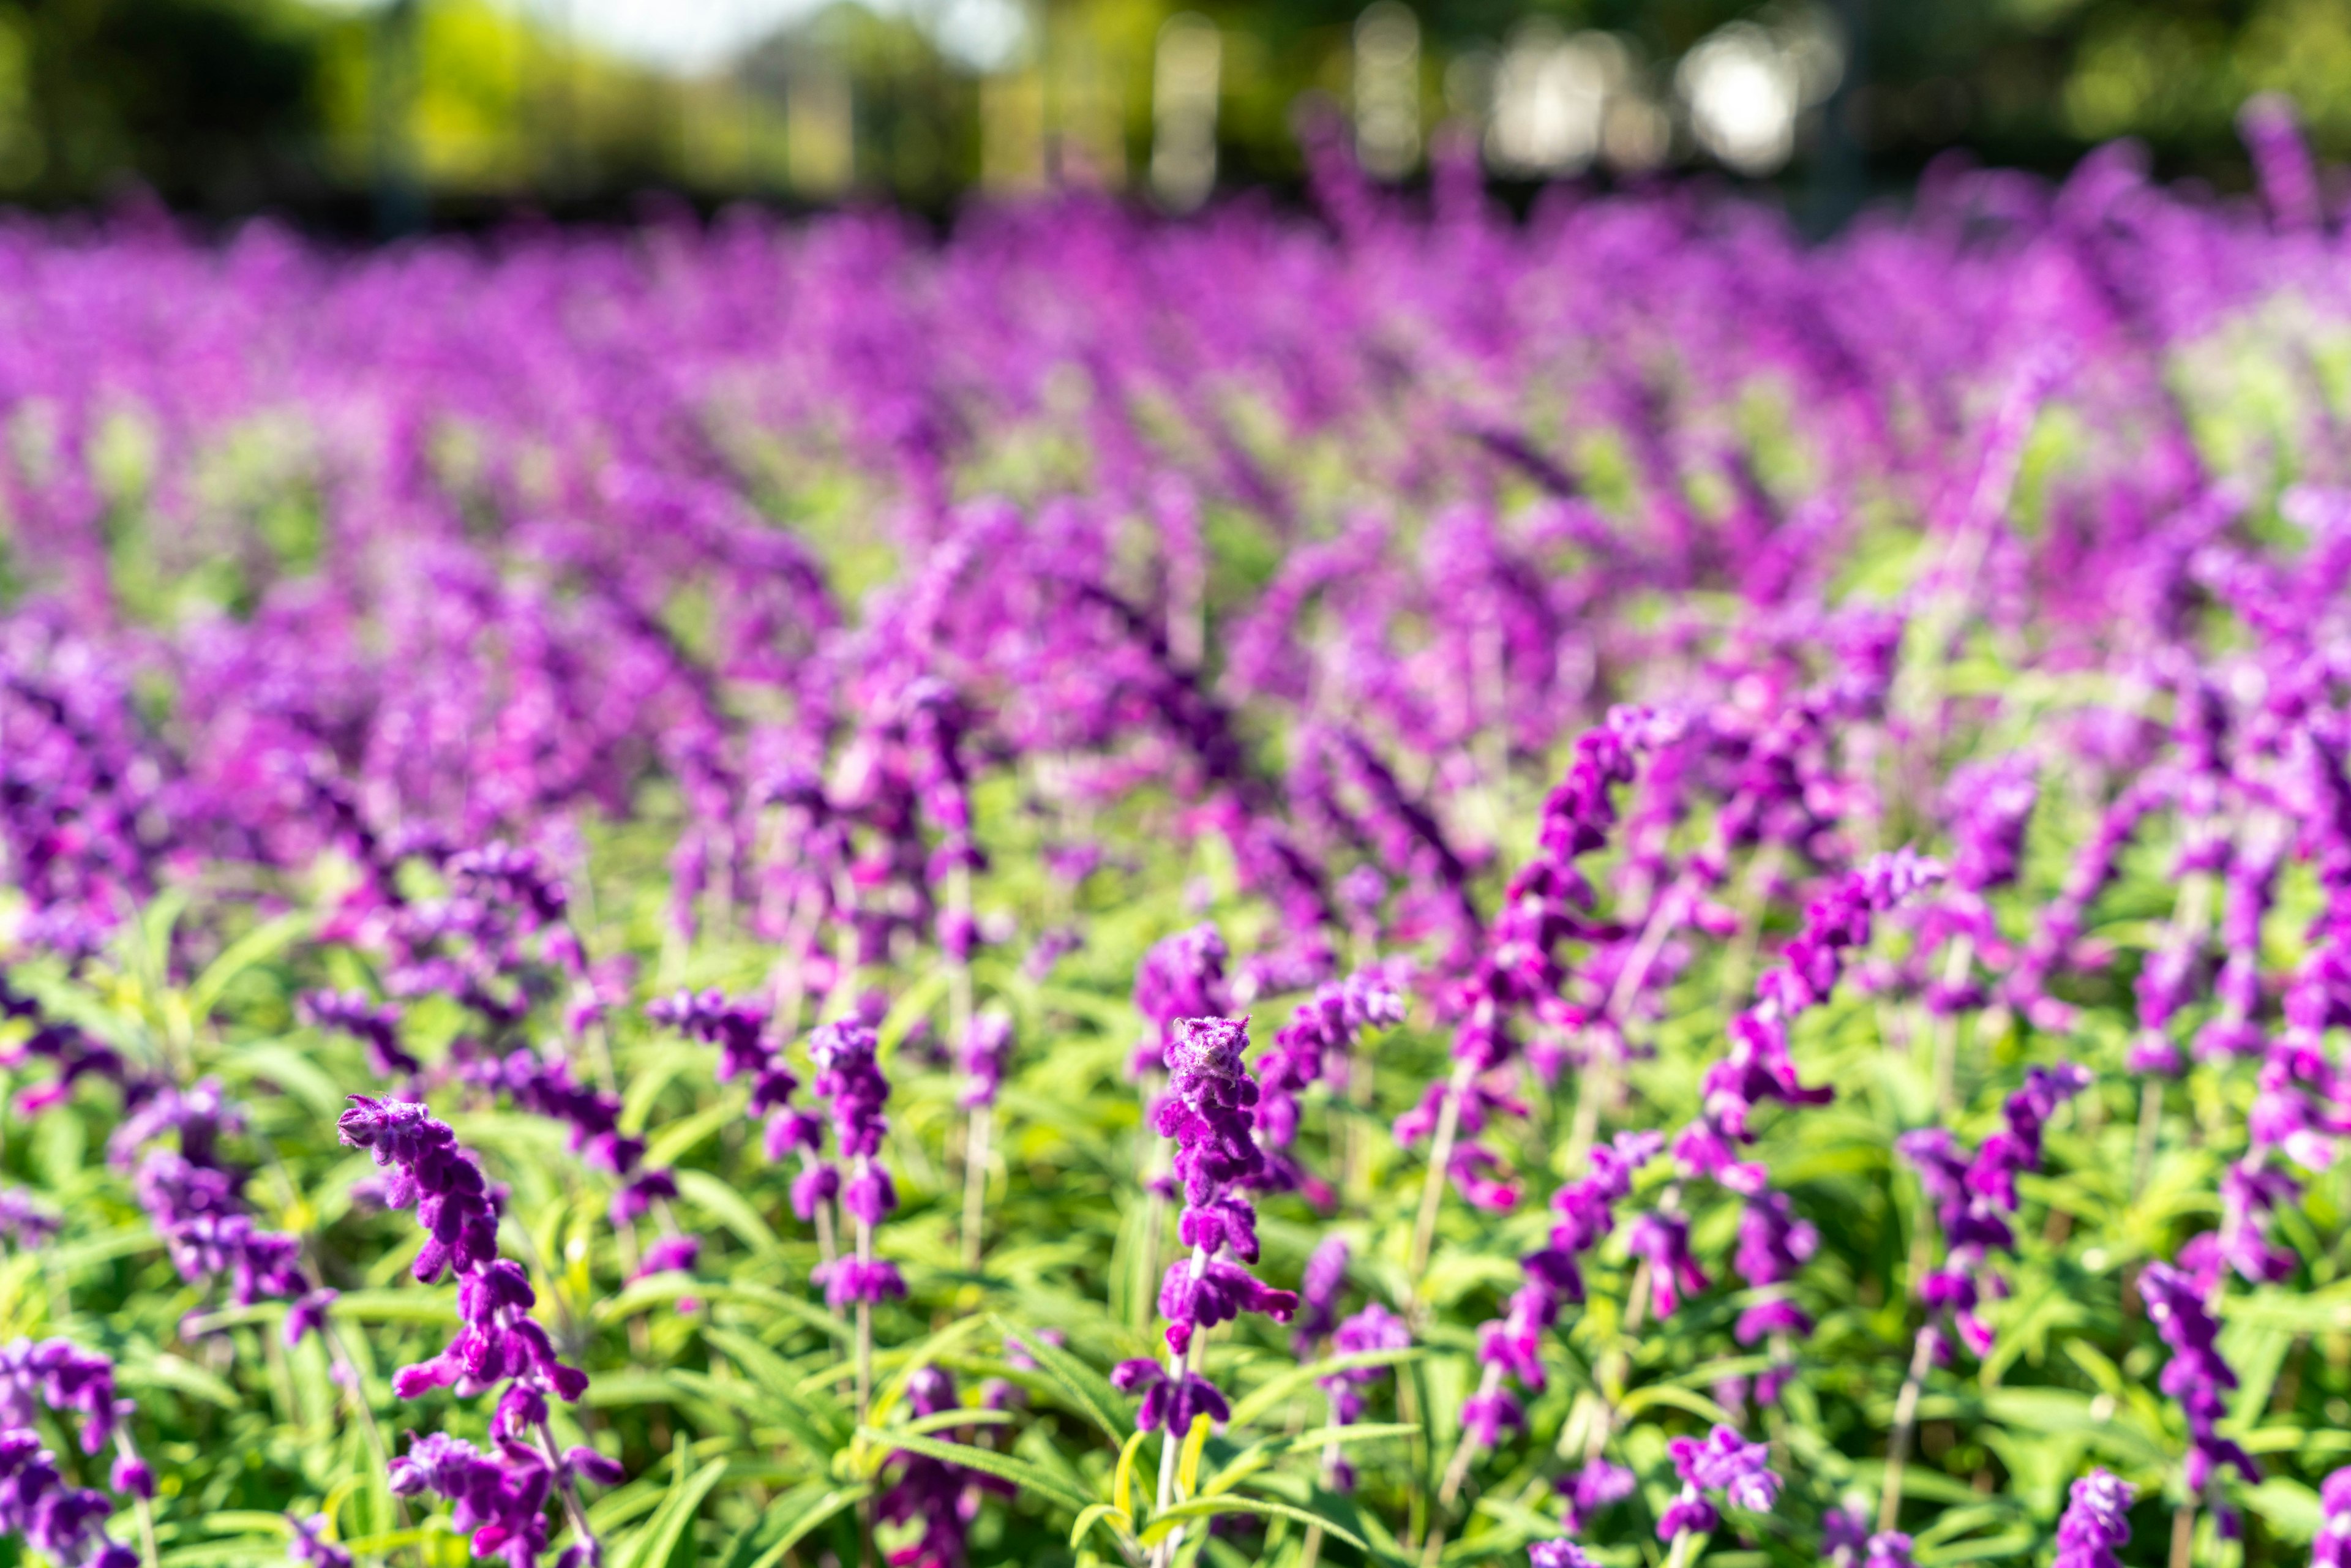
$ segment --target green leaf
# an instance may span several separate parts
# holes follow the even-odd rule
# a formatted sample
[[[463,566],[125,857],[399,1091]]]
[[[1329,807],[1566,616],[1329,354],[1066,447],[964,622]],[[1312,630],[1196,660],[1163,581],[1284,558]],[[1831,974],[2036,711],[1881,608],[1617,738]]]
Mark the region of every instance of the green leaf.
[[[1732,1415],[1716,1402],[1689,1389],[1668,1384],[1656,1384],[1635,1389],[1626,1396],[1620,1404],[1620,1416],[1627,1421],[1641,1411],[1656,1405],[1667,1405],[1684,1410],[1711,1424],[1734,1425]]]
[[[648,1139],[642,1164],[648,1169],[664,1169],[706,1137],[741,1118],[748,1096],[734,1093],[678,1122],[671,1124]]]
[[[1131,1535],[1133,1521],[1129,1514],[1109,1503],[1096,1503],[1089,1506],[1079,1514],[1068,1540],[1073,1551],[1097,1523],[1108,1521],[1114,1531],[1123,1535]]]
[[[778,1392],[760,1382],[722,1382],[707,1375],[682,1369],[670,1374],[681,1385],[783,1428],[805,1450],[825,1467],[842,1444],[840,1430],[828,1426],[810,1402],[795,1394]]]
[[[237,1047],[233,1054],[236,1067],[251,1081],[258,1081],[291,1096],[323,1122],[331,1124],[346,1104],[343,1088],[308,1059],[289,1048],[277,1043],[257,1043]]]
[[[705,1500],[726,1472],[727,1460],[716,1458],[689,1475],[682,1469],[658,1511],[643,1529],[617,1555],[614,1568],[666,1568]]]
[[[187,1005],[192,1019],[199,1023],[208,1019],[228,986],[247,969],[272,957],[308,932],[314,923],[309,914],[297,911],[268,921],[235,940],[199,975],[187,992]]]
[[[1139,1538],[1146,1545],[1164,1540],[1176,1526],[1190,1520],[1226,1514],[1245,1513],[1290,1519],[1303,1523],[1321,1526],[1324,1532],[1361,1551],[1369,1551],[1368,1542],[1353,1531],[1324,1516],[1289,1503],[1252,1497],[1228,1496],[1200,1497],[1175,1505],[1156,1514]]]
[[[1344,1371],[1364,1368],[1395,1366],[1415,1361],[1424,1354],[1418,1347],[1396,1350],[1376,1351],[1328,1358],[1311,1364],[1285,1370],[1233,1404],[1229,1426],[1238,1427],[1250,1424],[1312,1381]]]
[[[779,1423],[793,1431],[812,1452],[827,1458],[847,1442],[851,1422],[849,1412],[828,1396],[801,1392],[799,1375],[771,1349],[734,1330],[705,1328],[704,1341],[728,1357],[772,1404]]]
[[[922,1435],[969,1426],[1006,1426],[1014,1424],[1017,1418],[1012,1412],[977,1407],[960,1407],[910,1421],[893,1430],[916,1435]]]
[[[781,1252],[781,1241],[749,1202],[736,1188],[709,1173],[692,1169],[674,1169],[672,1174],[679,1186],[681,1196],[719,1221],[751,1250],[767,1256]]]
[[[774,1568],[785,1554],[825,1521],[870,1495],[872,1489],[864,1485],[842,1486],[820,1481],[809,1483],[774,1500],[757,1521],[736,1537],[723,1558],[721,1568]]]
[[[1123,1443],[1133,1428],[1130,1403],[1115,1390],[1107,1378],[1077,1356],[1045,1339],[1039,1331],[1015,1324],[998,1315],[992,1320],[998,1332],[1008,1339],[1018,1338],[1025,1351],[1069,1400],[1074,1411],[1092,1421],[1114,1445]]]
[[[444,1289],[374,1289],[345,1291],[330,1305],[329,1313],[335,1321],[360,1323],[404,1323],[423,1325],[455,1324],[460,1321],[454,1291]]]
[[[967,1445],[946,1442],[897,1431],[862,1427],[857,1436],[881,1451],[900,1449],[987,1473],[1052,1500],[1075,1511],[1081,1511],[1094,1500],[1076,1492],[1040,1467],[1008,1455]]]

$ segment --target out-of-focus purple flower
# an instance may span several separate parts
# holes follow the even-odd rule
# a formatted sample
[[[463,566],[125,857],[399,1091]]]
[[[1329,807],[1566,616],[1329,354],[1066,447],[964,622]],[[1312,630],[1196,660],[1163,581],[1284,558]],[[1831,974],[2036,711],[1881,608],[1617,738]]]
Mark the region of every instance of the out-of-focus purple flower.
[[[2064,1061],[2052,1068],[2029,1067],[2024,1085],[2004,1101],[2001,1124],[1971,1158],[1949,1131],[1935,1127],[1905,1133],[1896,1141],[1896,1151],[1917,1169],[1928,1197],[1934,1201],[1946,1251],[1943,1266],[1924,1277],[1919,1291],[1930,1314],[1947,1312],[1961,1340],[1980,1357],[1990,1350],[1993,1333],[1974,1310],[1987,1293],[1998,1294],[2005,1288],[1999,1274],[1988,1266],[1991,1253],[2014,1250],[2015,1239],[2008,1218],[2017,1207],[2016,1175],[2039,1169],[2043,1128],[2058,1106],[2085,1090],[2092,1081],[2086,1069]]]
[[[966,1110],[996,1103],[1013,1044],[1013,1022],[1008,1014],[992,1008],[973,1016],[962,1044],[959,1063],[966,1079],[958,1102]]]
[[[2141,1272],[2138,1284],[2150,1320],[2173,1353],[2160,1377],[2161,1389],[2179,1401],[2189,1425],[2190,1439],[2184,1476],[2190,1494],[2201,1495],[2218,1468],[2233,1467],[2248,1483],[2259,1479],[2259,1472],[2249,1453],[2239,1444],[2216,1433],[2217,1422],[2226,1416],[2226,1393],[2238,1387],[2237,1376],[2218,1353],[2219,1324],[2206,1305],[2197,1281],[2189,1273],[2159,1262],[2150,1262]]]
[[[5,1236],[13,1247],[22,1249],[42,1247],[56,1237],[62,1225],[61,1218],[30,1193],[21,1188],[0,1187],[0,1236]]]
[[[1337,1326],[1337,1301],[1344,1289],[1351,1252],[1346,1238],[1335,1233],[1325,1238],[1311,1254],[1301,1276],[1299,1312],[1293,1333],[1293,1346],[1301,1356],[1310,1354],[1314,1344]]]
[[[1709,1495],[1719,1495],[1733,1506],[1757,1512],[1770,1511],[1775,1502],[1782,1479],[1769,1467],[1769,1448],[1763,1444],[1748,1442],[1730,1427],[1717,1425],[1705,1438],[1676,1437],[1667,1447],[1683,1488],[1665,1511],[1657,1527],[1658,1539],[1669,1542],[1684,1531],[1709,1533],[1720,1521]]]
[[[1215,925],[1206,923],[1165,938],[1148,949],[1137,967],[1133,1001],[1149,1026],[1129,1065],[1135,1076],[1164,1071],[1179,1019],[1222,1018],[1231,1008],[1224,973],[1229,952]]]
[[[1528,1549],[1530,1568],[1594,1568],[1593,1560],[1574,1542],[1565,1539],[1531,1542]]]
[[[102,1493],[73,1487],[64,1479],[53,1457],[34,1431],[21,1427],[0,1428],[0,1531],[21,1536],[26,1545],[55,1559],[64,1568],[137,1568],[137,1554],[107,1538],[103,1528],[114,1507]]]
[[[2321,1521],[2313,1543],[2313,1568],[2351,1568],[2351,1465],[2333,1470],[2325,1479],[2320,1490]]]
[[[959,1568],[967,1559],[967,1531],[985,1491],[1010,1495],[1012,1485],[985,1472],[901,1450],[891,1457],[898,1473],[876,1503],[876,1517],[884,1523],[919,1522],[921,1534],[891,1553],[893,1568]],[[911,1375],[905,1388],[909,1409],[918,1419],[944,1415],[959,1407],[952,1378],[936,1366],[923,1366]]]
[[[1299,1098],[1315,1081],[1343,1082],[1354,1047],[1366,1030],[1393,1026],[1405,1017],[1405,1001],[1384,970],[1374,968],[1349,977],[1344,982],[1322,986],[1275,1034],[1273,1048],[1256,1059],[1260,1092],[1255,1120],[1276,1186],[1302,1187],[1314,1201],[1326,1202],[1327,1188],[1300,1169],[1287,1153],[1298,1132]]]
[[[374,1003],[364,992],[354,990],[340,992],[322,990],[306,993],[297,1000],[299,1015],[315,1028],[349,1034],[360,1040],[366,1048],[371,1067],[381,1078],[412,1078],[421,1068],[421,1063],[399,1044],[398,1032],[402,1012],[396,1005]]]
[[[350,1552],[338,1542],[327,1539],[325,1532],[330,1521],[323,1513],[306,1516],[287,1516],[292,1531],[287,1554],[289,1562],[303,1564],[308,1568],[350,1568],[353,1561]]]
[[[1573,1533],[1585,1533],[1603,1510],[1632,1495],[1637,1479],[1630,1469],[1599,1458],[1560,1478],[1554,1485],[1566,1513],[1567,1527]]]
[[[2134,1489],[2101,1468],[2072,1482],[2069,1503],[2059,1521],[2054,1568],[2121,1568],[2116,1549],[2130,1540],[2127,1511],[2136,1496]]]

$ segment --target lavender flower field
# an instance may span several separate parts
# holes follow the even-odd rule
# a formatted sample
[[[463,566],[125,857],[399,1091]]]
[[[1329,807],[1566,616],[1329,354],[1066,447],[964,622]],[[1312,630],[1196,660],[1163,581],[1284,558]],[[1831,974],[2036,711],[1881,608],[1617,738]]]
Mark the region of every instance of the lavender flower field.
[[[1522,222],[1487,209],[1471,169],[1401,196],[1324,159],[1314,217],[1237,203],[1173,225],[1079,199],[971,216],[944,241],[878,214],[514,234],[346,255],[260,226],[212,245],[140,223],[0,226],[0,1526],[57,1568],[1052,1564],[1666,1568],[2351,1564],[2351,257],[2286,120],[2255,110],[2256,198],[2164,188],[2117,147],[2060,186],[1943,168],[1907,210],[1812,246],[1765,209],[1695,189],[1549,198]]]

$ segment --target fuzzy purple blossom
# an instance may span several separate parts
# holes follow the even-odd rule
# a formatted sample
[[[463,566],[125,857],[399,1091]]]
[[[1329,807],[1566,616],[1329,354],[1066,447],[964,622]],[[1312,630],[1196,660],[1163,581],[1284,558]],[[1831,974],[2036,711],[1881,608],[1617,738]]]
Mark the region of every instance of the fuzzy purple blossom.
[[[2084,1091],[2092,1081],[2086,1069],[2063,1061],[2053,1068],[2029,1067],[2024,1084],[2003,1102],[2001,1123],[1971,1157],[1944,1128],[1918,1129],[1896,1139],[1896,1151],[1914,1166],[1935,1209],[1946,1252],[1942,1266],[1926,1274],[1918,1289],[1931,1318],[1946,1312],[1961,1341],[1978,1356],[1989,1354],[1994,1336],[1976,1311],[1986,1297],[2005,1292],[2004,1280],[1988,1264],[1991,1253],[2015,1251],[2015,1239],[2009,1218],[2018,1208],[2017,1175],[2040,1169],[2043,1129],[2057,1107]]]
[[[2179,1399],[2191,1432],[2184,1478],[2189,1493],[2201,1495],[2221,1467],[2235,1469],[2248,1483],[2260,1479],[2252,1456],[2238,1443],[2217,1433],[2217,1423],[2228,1414],[2225,1396],[2238,1386],[2238,1378],[2218,1352],[2219,1323],[2207,1306],[2198,1281],[2190,1274],[2159,1262],[2149,1262],[2137,1281],[2149,1319],[2172,1354],[2158,1381],[2162,1391]],[[2233,1512],[2222,1509],[2219,1514],[2225,1531],[2233,1521]]]
[[[2351,1465],[2333,1470],[2325,1479],[2320,1490],[2321,1521],[2313,1543],[2312,1568],[2351,1568]]]
[[[1014,1034],[1011,1018],[1001,1010],[990,1009],[973,1016],[960,1047],[958,1064],[966,1080],[957,1103],[967,1111],[996,1103],[1011,1052]]]
[[[17,1426],[0,1430],[0,1530],[21,1537],[26,1545],[52,1558],[64,1568],[138,1568],[138,1554],[107,1538],[103,1528],[114,1507],[102,1493],[74,1487],[64,1479],[53,1457],[35,1432]]]
[[[1530,1568],[1595,1568],[1594,1561],[1579,1545],[1569,1539],[1531,1542],[1528,1548]]]
[[[576,1402],[586,1390],[586,1375],[561,1361],[546,1330],[528,1315],[537,1294],[520,1266],[498,1257],[496,1209],[479,1167],[448,1128],[420,1103],[355,1096],[338,1124],[342,1142],[366,1150],[384,1171],[384,1201],[389,1208],[413,1207],[427,1239],[411,1272],[428,1284],[446,1270],[456,1275],[459,1333],[438,1355],[394,1373],[394,1396],[411,1400],[437,1386],[470,1396],[503,1385],[493,1414],[489,1453],[439,1433],[426,1435],[392,1466],[392,1489],[404,1495],[428,1490],[455,1503],[455,1528],[470,1535],[476,1554],[505,1556],[512,1568],[532,1568],[548,1544],[547,1501],[559,1488],[568,1500],[574,1474],[610,1484],[620,1478],[618,1465],[582,1448],[557,1453],[549,1427],[548,1395]],[[593,1542],[582,1541],[572,1552],[592,1554]]]
[[[351,1035],[365,1046],[371,1070],[381,1078],[410,1078],[421,1070],[421,1063],[400,1045],[398,1034],[402,1014],[397,1005],[374,1003],[364,992],[354,990],[340,992],[322,990],[304,994],[298,1000],[298,1012],[311,1027]]]
[[[1149,1026],[1129,1065],[1135,1076],[1164,1071],[1181,1019],[1224,1017],[1231,1006],[1225,972],[1229,951],[1214,924],[1205,924],[1165,938],[1146,951],[1136,970],[1133,1000]]]
[[[2057,1549],[2053,1568],[2121,1568],[2116,1549],[2131,1540],[2126,1513],[2135,1498],[2135,1489],[2102,1469],[2072,1482],[2070,1500],[2060,1520],[2056,1532]]]
[[[1705,1438],[1684,1437],[1672,1439],[1667,1449],[1683,1487],[1661,1516],[1656,1531],[1659,1540],[1669,1542],[1683,1531],[1708,1534],[1720,1522],[1712,1497],[1719,1496],[1732,1506],[1758,1512],[1769,1512],[1776,1500],[1782,1479],[1769,1467],[1769,1448],[1744,1440],[1731,1427],[1717,1425]]]
[[[848,1178],[838,1188],[841,1206],[856,1222],[857,1250],[821,1266],[813,1275],[824,1287],[829,1304],[873,1303],[904,1296],[906,1286],[895,1264],[872,1255],[872,1228],[898,1206],[890,1172],[874,1161],[888,1126],[884,1110],[891,1088],[877,1063],[878,1039],[870,1024],[850,1019],[821,1025],[810,1035],[810,1052],[817,1070],[813,1092],[827,1103],[836,1144],[852,1163]]]
[[[323,1513],[298,1517],[288,1516],[288,1523],[292,1532],[288,1544],[287,1557],[290,1563],[303,1564],[307,1568],[351,1568],[353,1560],[350,1552],[337,1542],[328,1539],[326,1532],[331,1521]]]

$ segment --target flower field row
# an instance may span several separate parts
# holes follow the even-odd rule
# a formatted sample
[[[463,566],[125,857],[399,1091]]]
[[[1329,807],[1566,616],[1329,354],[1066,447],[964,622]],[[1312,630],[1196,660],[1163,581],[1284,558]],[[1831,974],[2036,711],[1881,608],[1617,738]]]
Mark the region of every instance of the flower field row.
[[[1474,1564],[1640,1568],[2351,1562],[2351,267],[2289,121],[2257,110],[2258,200],[2166,190],[2113,148],[2061,186],[1944,168],[1911,210],[1810,247],[1761,210],[1686,191],[1551,199],[1521,224],[1484,210],[1472,172],[1441,171],[1423,210],[1325,160],[1315,220],[1237,204],[1179,225],[1076,202],[976,216],[942,242],[872,215],[507,235],[346,256],[258,227],[215,246],[136,226],[0,228],[0,1529],[66,1568],[532,1564]]]

